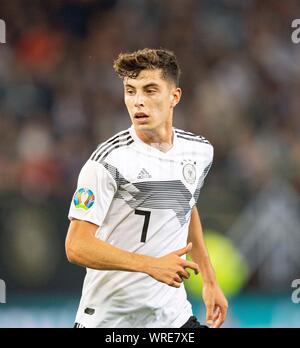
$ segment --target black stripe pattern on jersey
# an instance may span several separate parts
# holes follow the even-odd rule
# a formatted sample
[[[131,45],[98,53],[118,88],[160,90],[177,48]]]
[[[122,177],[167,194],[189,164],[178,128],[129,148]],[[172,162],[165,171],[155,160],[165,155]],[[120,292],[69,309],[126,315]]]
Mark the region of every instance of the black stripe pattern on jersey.
[[[134,142],[134,141],[129,132],[130,131],[124,131],[111,138],[107,141],[98,146],[98,147],[94,153],[92,154],[91,159],[100,163],[114,150],[121,147],[128,146]]]
[[[100,163],[104,166],[104,167],[111,175],[115,181],[117,186],[117,190],[121,189],[119,188],[125,185],[130,184],[130,182],[125,179],[122,174],[121,175],[117,168],[111,165],[104,161]],[[116,194],[117,196],[117,193]]]
[[[116,140],[124,135],[129,135],[129,131],[127,130],[125,130],[120,132],[114,136],[110,138],[106,141],[98,145],[97,149],[94,152],[91,157],[91,160],[94,160],[97,155],[98,155],[101,150],[102,149],[107,145]]]
[[[186,139],[186,140],[198,142],[203,143],[210,144],[210,143],[205,137],[198,135],[193,134],[193,133],[180,130],[176,129],[175,128],[175,132],[178,138]]]
[[[162,209],[172,209],[175,213],[182,227],[187,221],[187,214],[191,208],[190,202],[193,197],[191,193],[180,180],[162,181],[150,181],[134,183],[131,183],[124,178],[117,168],[103,161],[101,163],[109,172],[114,179],[117,185],[117,190],[114,198],[118,198],[124,201],[133,209],[139,208]]]
[[[204,181],[204,180],[210,169],[212,164],[212,160],[207,167],[204,170],[202,174],[199,178],[196,189],[193,196],[194,196],[195,201],[197,202],[200,194],[200,191],[203,185]]]

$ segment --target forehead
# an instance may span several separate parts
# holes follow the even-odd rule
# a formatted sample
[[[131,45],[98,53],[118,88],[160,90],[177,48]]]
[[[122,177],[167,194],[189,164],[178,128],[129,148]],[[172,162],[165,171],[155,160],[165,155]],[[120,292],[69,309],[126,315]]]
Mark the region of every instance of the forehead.
[[[128,84],[137,87],[149,84],[150,83],[155,83],[159,85],[166,84],[168,84],[166,80],[162,78],[162,73],[161,69],[145,69],[147,70],[142,70],[136,78],[132,78],[126,77],[124,80],[124,85]]]

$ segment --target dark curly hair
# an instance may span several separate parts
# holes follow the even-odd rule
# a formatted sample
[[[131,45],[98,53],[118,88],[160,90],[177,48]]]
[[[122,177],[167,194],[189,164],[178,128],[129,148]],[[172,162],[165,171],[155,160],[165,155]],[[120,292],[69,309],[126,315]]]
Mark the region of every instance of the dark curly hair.
[[[120,53],[118,57],[114,62],[113,66],[116,73],[123,79],[126,77],[132,78],[136,78],[142,70],[149,69],[161,69],[163,78],[174,82],[176,86],[179,86],[179,80],[181,72],[175,54],[171,51],[163,49],[155,49],[146,48],[130,53]]]

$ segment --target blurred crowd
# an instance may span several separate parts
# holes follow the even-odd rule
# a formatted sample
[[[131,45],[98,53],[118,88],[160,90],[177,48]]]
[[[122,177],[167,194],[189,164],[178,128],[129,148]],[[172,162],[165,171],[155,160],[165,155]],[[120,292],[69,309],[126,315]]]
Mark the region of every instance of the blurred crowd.
[[[277,178],[287,181],[300,195],[300,46],[291,42],[291,23],[294,18],[300,18],[300,3],[296,0],[279,1],[237,0],[48,0],[40,2],[32,0],[14,0],[0,3],[0,17],[6,21],[7,43],[0,45],[0,197],[17,196],[27,202],[42,202],[61,199],[70,202],[80,168],[98,144],[130,124],[123,100],[122,84],[113,71],[112,63],[119,53],[146,47],[163,47],[173,50],[177,55],[182,71],[183,100],[175,110],[175,126],[205,136],[215,146],[215,162],[208,177],[209,183],[200,200],[204,210],[219,220],[218,227],[224,232],[242,208],[265,184]],[[1,214],[5,216],[3,205]],[[65,204],[65,215],[68,208]]]

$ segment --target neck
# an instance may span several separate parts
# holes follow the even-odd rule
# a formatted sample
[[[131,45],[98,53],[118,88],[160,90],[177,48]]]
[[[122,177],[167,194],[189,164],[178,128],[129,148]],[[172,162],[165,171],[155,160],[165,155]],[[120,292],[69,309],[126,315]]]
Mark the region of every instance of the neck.
[[[164,152],[168,151],[173,145],[173,133],[172,124],[170,123],[163,127],[157,128],[159,129],[145,130],[139,130],[135,128],[136,133],[141,140],[147,144],[156,148]]]

